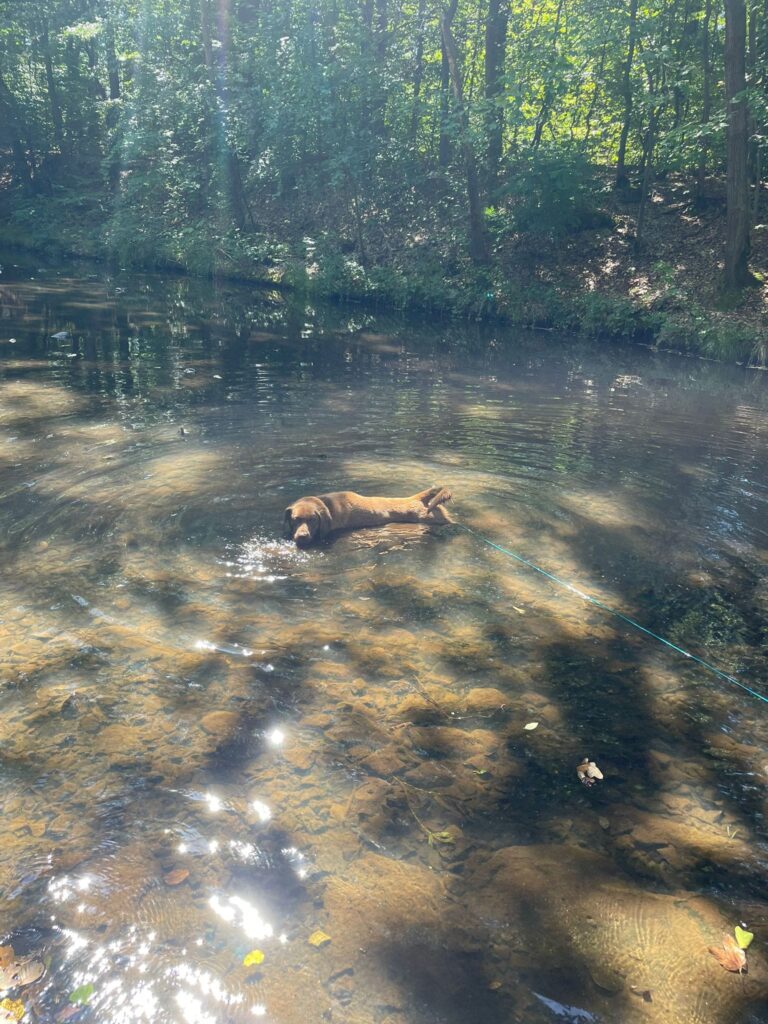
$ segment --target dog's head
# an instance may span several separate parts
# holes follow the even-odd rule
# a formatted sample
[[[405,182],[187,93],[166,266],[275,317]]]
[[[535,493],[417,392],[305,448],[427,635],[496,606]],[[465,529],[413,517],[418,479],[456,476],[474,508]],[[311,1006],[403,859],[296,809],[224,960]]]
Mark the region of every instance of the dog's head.
[[[306,547],[319,540],[331,531],[331,517],[328,509],[321,499],[313,497],[302,497],[285,509],[284,518],[284,538],[293,540],[300,547]]]

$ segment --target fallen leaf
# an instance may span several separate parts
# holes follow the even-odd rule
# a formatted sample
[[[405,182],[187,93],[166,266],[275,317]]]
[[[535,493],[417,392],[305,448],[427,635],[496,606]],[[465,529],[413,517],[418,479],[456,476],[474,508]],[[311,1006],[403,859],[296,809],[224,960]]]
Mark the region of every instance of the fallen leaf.
[[[538,727],[539,723],[538,721],[534,721],[526,724],[523,728],[527,731],[531,731],[534,730]]]
[[[164,876],[165,883],[170,886],[175,886],[180,884],[186,880],[189,876],[189,870],[182,868],[177,868]]]
[[[594,761],[590,761],[586,756],[581,763],[576,768],[578,778],[584,785],[589,786],[593,785],[595,781],[604,779],[604,775]]]
[[[745,950],[749,947],[754,938],[754,934],[749,931],[738,926],[735,926],[735,935],[736,941],[741,950]]]
[[[4,998],[0,1003],[0,1009],[10,1016],[6,1019],[19,1021],[24,1017],[25,1009],[24,1004],[19,1000],[13,1000],[9,998]]]
[[[7,968],[15,962],[15,952],[12,946],[0,946],[0,969]]]
[[[57,1015],[56,1020],[60,1022],[67,1021],[81,1012],[82,1008],[83,1007],[70,1005],[63,1008]]]
[[[429,832],[427,837],[429,846],[434,846],[435,844],[450,845],[455,845],[455,839],[452,833],[448,831],[441,831],[439,832]]]
[[[714,956],[723,968],[729,971],[737,973],[741,973],[746,971],[746,954],[734,937],[726,933],[723,937],[723,948],[719,949],[714,947],[709,947],[710,954]]]
[[[310,935],[308,939],[309,944],[319,948],[332,941],[330,936],[329,936],[321,930],[317,930]]]
[[[69,996],[70,1003],[75,1004],[86,1005],[94,991],[94,987],[92,983],[87,983],[74,990]]]
[[[648,1003],[652,1002],[652,991],[648,989],[640,989],[633,985],[630,987],[630,991],[634,994],[638,996],[643,999],[643,1001]]]
[[[245,956],[243,960],[243,965],[248,967],[261,964],[265,958],[265,954],[260,950],[254,949]]]

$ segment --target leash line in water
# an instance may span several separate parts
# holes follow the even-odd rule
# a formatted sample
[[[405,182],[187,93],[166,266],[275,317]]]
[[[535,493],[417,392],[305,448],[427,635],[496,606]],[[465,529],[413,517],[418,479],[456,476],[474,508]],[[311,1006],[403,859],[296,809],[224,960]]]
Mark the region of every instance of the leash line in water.
[[[614,609],[562,579],[544,569],[520,555],[492,541],[464,524],[456,523],[458,527],[488,546],[529,567],[555,583],[623,621],[632,627],[655,639],[685,657],[697,663],[718,677],[740,688],[747,693],[768,704],[767,697],[703,659],[687,651],[649,629],[622,613]]]

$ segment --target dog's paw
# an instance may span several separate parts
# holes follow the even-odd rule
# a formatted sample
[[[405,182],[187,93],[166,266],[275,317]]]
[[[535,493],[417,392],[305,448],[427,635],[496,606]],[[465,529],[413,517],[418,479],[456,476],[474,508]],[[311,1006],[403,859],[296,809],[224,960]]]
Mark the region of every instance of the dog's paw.
[[[449,502],[452,498],[452,492],[446,487],[441,486],[433,489],[434,493],[429,496],[426,503],[427,511],[431,512],[439,506]]]

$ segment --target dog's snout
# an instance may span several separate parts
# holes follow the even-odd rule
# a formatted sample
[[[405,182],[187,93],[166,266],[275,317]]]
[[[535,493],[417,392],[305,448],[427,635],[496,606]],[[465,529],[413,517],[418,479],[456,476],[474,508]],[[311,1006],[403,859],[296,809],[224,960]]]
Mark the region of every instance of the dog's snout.
[[[310,543],[311,537],[309,526],[305,523],[298,526],[294,532],[293,536],[294,542],[300,545]]]

